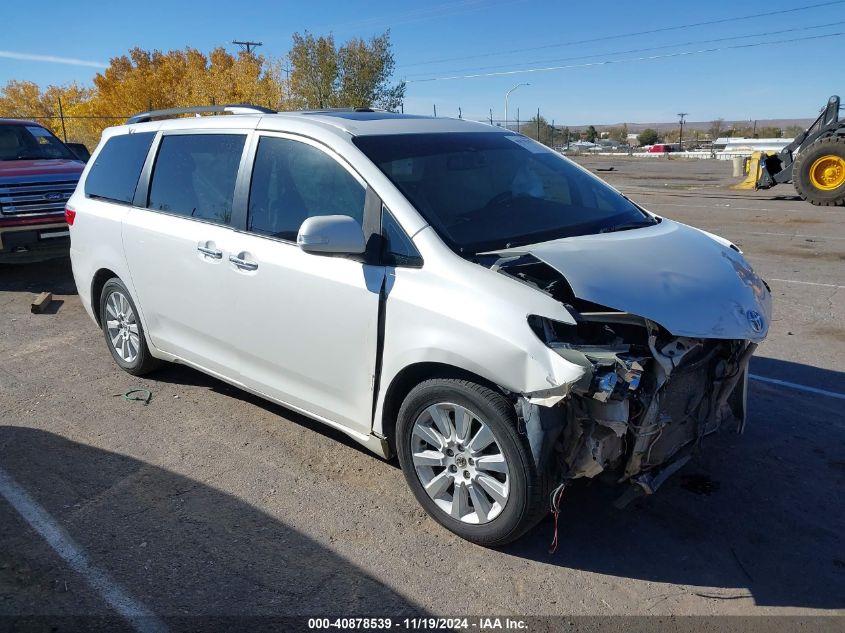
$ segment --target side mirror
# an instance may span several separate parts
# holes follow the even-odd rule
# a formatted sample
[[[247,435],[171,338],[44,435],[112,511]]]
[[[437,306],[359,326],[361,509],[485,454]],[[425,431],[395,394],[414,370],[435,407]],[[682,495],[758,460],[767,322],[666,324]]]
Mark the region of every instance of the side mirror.
[[[303,251],[314,254],[335,255],[356,255],[364,253],[366,245],[362,228],[354,218],[343,215],[312,216],[303,222],[298,232],[297,243]]]
[[[81,143],[66,143],[66,145],[77,158],[82,161],[87,163],[90,158],[90,153],[85,145]]]

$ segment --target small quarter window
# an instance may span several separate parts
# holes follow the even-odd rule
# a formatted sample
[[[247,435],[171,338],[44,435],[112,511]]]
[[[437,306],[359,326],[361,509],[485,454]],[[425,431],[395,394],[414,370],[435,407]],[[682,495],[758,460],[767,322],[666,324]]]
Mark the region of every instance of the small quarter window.
[[[382,216],[382,234],[384,239],[383,260],[386,265],[393,266],[401,266],[418,267],[422,265],[423,260],[412,241],[389,211],[383,207]]]
[[[242,135],[228,134],[175,134],[162,137],[151,180],[148,208],[227,225],[231,219],[235,185],[246,137]]]
[[[94,163],[91,167],[85,181],[84,190],[87,197],[100,198],[121,203],[132,204],[139,177],[154,137],[154,132],[125,134],[109,138],[97,155]]]

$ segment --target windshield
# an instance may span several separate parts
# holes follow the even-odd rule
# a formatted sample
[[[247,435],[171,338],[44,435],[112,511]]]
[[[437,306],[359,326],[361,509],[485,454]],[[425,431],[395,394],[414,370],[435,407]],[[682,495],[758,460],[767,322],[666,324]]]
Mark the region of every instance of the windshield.
[[[496,132],[468,132],[355,137],[354,142],[402,192],[453,250],[465,255],[566,237],[633,228],[655,222],[631,202],[599,180],[548,148],[521,135]]]
[[[6,161],[44,159],[76,159],[72,152],[47,129],[36,125],[0,124],[0,160]]]

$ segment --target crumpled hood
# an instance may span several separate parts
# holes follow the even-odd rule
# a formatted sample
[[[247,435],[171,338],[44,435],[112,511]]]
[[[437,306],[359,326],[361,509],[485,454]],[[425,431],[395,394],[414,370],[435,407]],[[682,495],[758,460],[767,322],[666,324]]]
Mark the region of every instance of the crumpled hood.
[[[575,237],[515,248],[509,252],[527,252],[554,268],[563,275],[578,298],[647,318],[659,324],[675,335],[699,338],[748,339],[759,341],[765,338],[771,318],[771,294],[741,254],[718,242],[703,231],[665,219],[655,226],[613,233]]]

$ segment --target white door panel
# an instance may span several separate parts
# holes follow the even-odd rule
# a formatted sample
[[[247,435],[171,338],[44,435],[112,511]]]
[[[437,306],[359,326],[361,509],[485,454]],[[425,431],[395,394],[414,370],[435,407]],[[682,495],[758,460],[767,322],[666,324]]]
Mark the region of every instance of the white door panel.
[[[238,271],[237,309],[242,315],[236,336],[236,344],[241,352],[241,370],[245,384],[265,394],[360,432],[369,433],[371,428],[373,379],[376,355],[378,303],[385,268],[366,265],[349,259],[306,254],[293,244],[246,234],[237,234],[237,249],[259,266],[253,271]]]
[[[227,227],[176,216],[133,208],[124,218],[123,227],[124,249],[133,284],[145,317],[149,336],[156,347],[236,380],[238,376],[238,353],[231,342],[237,316],[232,290],[236,275],[229,260],[235,233]]]

